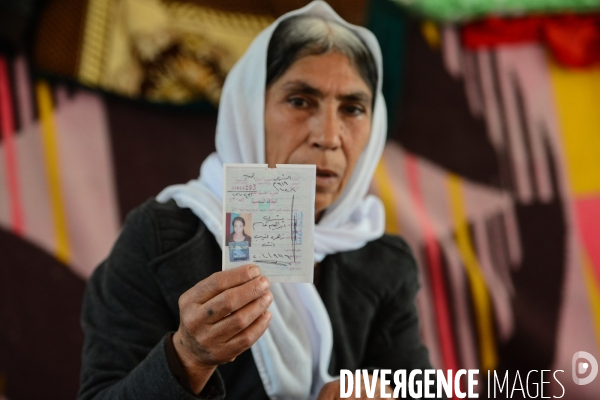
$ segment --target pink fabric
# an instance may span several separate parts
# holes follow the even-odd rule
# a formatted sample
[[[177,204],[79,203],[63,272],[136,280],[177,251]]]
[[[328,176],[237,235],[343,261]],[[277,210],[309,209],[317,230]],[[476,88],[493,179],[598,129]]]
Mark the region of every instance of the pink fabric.
[[[11,230],[18,235],[22,235],[24,230],[24,221],[22,208],[19,177],[14,140],[14,129],[15,127],[9,75],[8,64],[5,58],[0,57],[0,129],[5,155],[5,170],[10,210]]]
[[[424,241],[422,227],[418,220],[417,213],[413,211],[414,207],[411,194],[408,188],[408,176],[406,159],[409,155],[398,146],[391,143],[387,143],[382,160],[386,166],[390,180],[389,184],[393,191],[397,208],[396,208],[402,236],[406,239],[413,251],[418,266],[425,266],[424,253],[420,250]],[[438,335],[433,307],[433,296],[430,285],[426,284],[429,280],[425,268],[419,268],[420,281],[424,283],[417,297],[417,301],[424,340],[428,348],[432,365],[437,368],[443,365],[440,348],[440,344],[437,339]]]
[[[106,112],[100,96],[86,91],[81,91],[69,98],[64,87],[60,87],[55,91],[57,100],[55,118],[59,135],[58,147],[63,178],[63,190],[72,254],[72,269],[82,277],[87,278],[100,261],[107,256],[117,235],[119,228],[117,201]]]
[[[417,160],[413,157],[408,157],[406,162],[409,179],[409,185],[410,191],[416,212],[425,237],[425,247],[430,283],[432,287],[433,300],[436,317],[443,364],[442,368],[456,370],[458,369],[458,363],[456,354],[454,334],[450,318],[450,312],[448,308],[448,296],[444,282],[445,278],[444,276],[440,250],[435,233],[430,218],[427,213],[424,205],[420,187],[420,181]]]
[[[60,188],[67,227],[70,253],[69,267],[85,279],[108,253],[117,236],[120,224],[106,111],[101,96],[85,91],[76,91],[68,95],[64,87],[59,86],[54,92],[56,103],[52,112],[56,134],[55,138],[60,177]],[[14,61],[16,102],[8,95],[9,105],[18,107],[20,131],[15,133],[14,123],[9,125],[10,139],[0,142],[0,225],[13,232],[22,234],[24,239],[29,240],[53,255],[56,249],[55,226],[51,205],[45,151],[43,145],[40,121],[34,119],[33,111],[35,99],[31,95],[33,86],[28,77],[26,64],[21,57]],[[14,194],[14,188],[5,186],[3,177],[10,177],[10,173],[17,177],[19,199],[18,203],[22,217],[21,230],[15,229],[13,204],[8,201]],[[7,114],[5,97],[0,93],[0,104],[2,115]],[[0,83],[0,92],[8,87]],[[3,133],[8,129],[4,118]]]
[[[600,194],[599,196],[588,198],[580,198],[575,201],[575,206],[580,236],[585,249],[595,271],[598,284],[600,285]]]
[[[596,381],[586,386],[575,385],[570,377],[572,357],[575,351],[586,350],[598,358],[598,344],[583,269],[582,246],[597,269],[600,262],[599,253],[600,240],[598,235],[600,223],[598,198],[574,199],[569,189],[563,144],[552,92],[548,55],[541,44],[521,43],[516,45],[481,48],[472,53],[477,57],[478,74],[464,74],[461,78],[465,80],[478,81],[483,95],[484,118],[490,140],[498,151],[509,151],[512,167],[503,171],[509,178],[516,179],[516,193],[510,196],[523,205],[553,201],[557,196],[561,199],[568,234],[565,240],[566,253],[564,285],[553,369],[562,369],[561,382],[566,388],[567,397],[581,399],[596,399],[600,388],[600,382]],[[522,257],[520,245],[520,237],[509,234],[509,255],[511,265],[519,265]],[[507,232],[518,232],[518,222],[513,212],[506,214]],[[549,151],[555,164],[557,187],[553,187],[551,180],[552,172],[545,151]],[[552,388],[552,394],[559,396],[563,389],[555,384]],[[498,79],[500,94],[494,91],[494,73]],[[525,116],[524,126],[518,114],[523,111]],[[492,242],[497,241],[498,234],[494,228]],[[530,151],[526,151],[524,138],[528,139]],[[576,225],[577,220],[585,222]]]

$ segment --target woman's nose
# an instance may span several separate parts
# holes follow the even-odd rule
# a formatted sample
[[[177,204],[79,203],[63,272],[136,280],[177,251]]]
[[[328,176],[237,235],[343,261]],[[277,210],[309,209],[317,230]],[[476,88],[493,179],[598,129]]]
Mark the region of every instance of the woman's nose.
[[[325,107],[315,115],[311,125],[310,144],[315,147],[326,150],[335,150],[341,146],[341,137],[343,130],[343,124],[338,113],[336,108],[332,107]]]

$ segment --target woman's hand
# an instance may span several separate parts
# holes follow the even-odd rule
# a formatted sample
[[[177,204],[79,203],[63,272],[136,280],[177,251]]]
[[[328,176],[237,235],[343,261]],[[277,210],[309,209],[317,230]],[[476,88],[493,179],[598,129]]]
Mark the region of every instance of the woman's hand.
[[[324,385],[320,392],[317,400],[337,400],[341,399],[340,394],[340,380],[336,380],[328,383]],[[355,396],[356,391],[353,391],[352,395],[348,398],[353,399],[368,399],[366,394],[364,385],[361,379],[361,384],[360,397]],[[377,379],[376,387],[374,392],[374,396],[369,399],[383,399],[380,397],[381,393],[381,386],[380,381],[381,380]],[[393,394],[393,391],[391,387],[385,384],[384,388],[384,392],[389,394]],[[372,380],[372,375],[369,375],[369,379]]]
[[[245,265],[235,269],[218,272],[199,282],[179,297],[180,325],[173,337],[174,346],[185,369],[192,388],[196,394],[201,391],[218,365],[233,361],[236,357],[255,343],[268,327],[272,315],[267,310],[274,298],[269,290],[270,282],[266,277],[261,277],[259,268],[254,265]]]

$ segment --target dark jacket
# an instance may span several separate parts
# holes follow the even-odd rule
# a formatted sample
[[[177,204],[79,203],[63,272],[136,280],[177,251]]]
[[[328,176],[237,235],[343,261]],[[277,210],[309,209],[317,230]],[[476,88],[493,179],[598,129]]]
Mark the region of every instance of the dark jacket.
[[[188,209],[179,209],[173,201],[163,204],[149,200],[129,215],[120,235],[109,256],[95,271],[87,284],[82,313],[82,325],[85,335],[79,399],[198,399],[181,385],[167,359],[164,339],[179,326],[178,297],[201,280],[221,270],[221,250],[214,237],[202,222]],[[331,375],[339,375],[341,369],[385,368],[410,370],[431,368],[427,351],[420,341],[417,314],[414,301],[418,288],[418,277],[416,264],[406,243],[398,237],[386,235],[360,249],[326,256],[315,273],[315,283],[330,316],[333,330],[333,350],[329,371]],[[210,382],[211,390],[227,394],[227,399],[268,399],[249,349],[231,362],[218,367]]]

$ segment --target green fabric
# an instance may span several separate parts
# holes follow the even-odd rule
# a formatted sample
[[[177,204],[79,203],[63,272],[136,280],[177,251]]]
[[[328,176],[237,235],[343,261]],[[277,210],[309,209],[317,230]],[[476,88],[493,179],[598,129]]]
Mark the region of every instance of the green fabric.
[[[381,48],[383,61],[383,81],[382,88],[383,94],[388,110],[388,134],[396,122],[395,119],[395,112],[402,90],[402,83],[406,41],[406,32],[407,20],[404,12],[388,0],[371,0],[369,3],[368,18],[365,25],[372,31],[378,40]]]
[[[555,13],[568,11],[583,12],[600,10],[600,0],[390,0],[426,18],[443,21],[456,21],[472,19],[490,14],[501,15],[521,15],[525,13]]]

